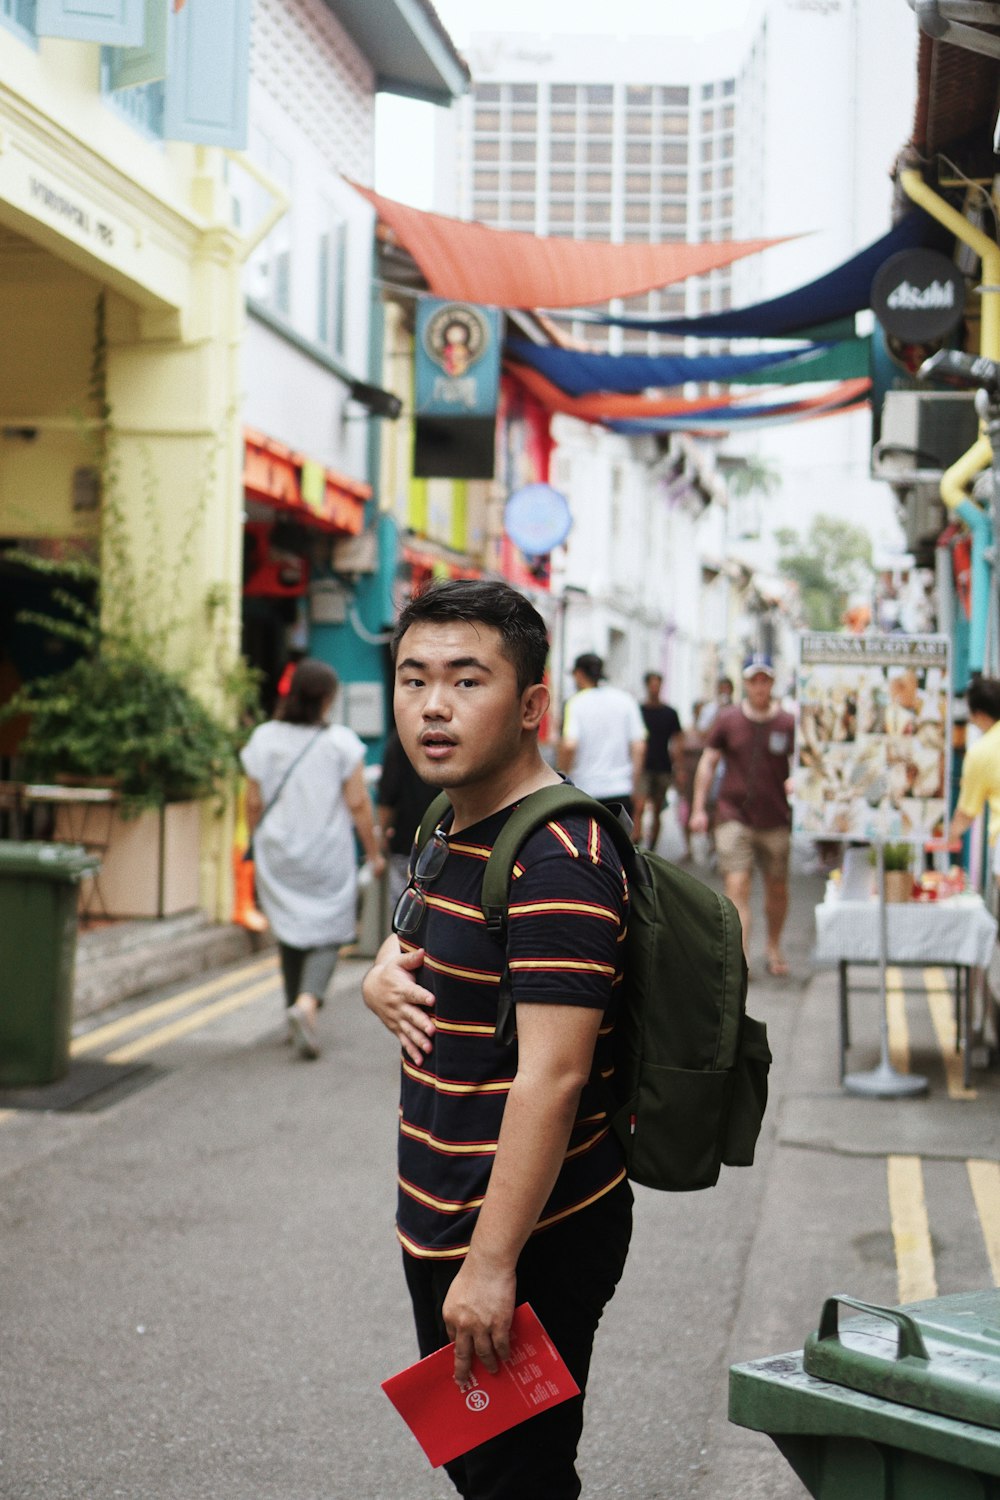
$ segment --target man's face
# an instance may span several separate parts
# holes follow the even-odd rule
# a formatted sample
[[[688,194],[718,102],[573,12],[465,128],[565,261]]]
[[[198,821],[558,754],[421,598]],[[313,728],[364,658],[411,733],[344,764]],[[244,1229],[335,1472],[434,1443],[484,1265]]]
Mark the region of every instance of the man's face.
[[[502,650],[500,632],[490,625],[456,622],[417,622],[402,636],[397,653],[394,698],[396,723],[403,747],[419,775],[430,784],[445,789],[488,782],[521,751],[524,733],[534,730],[548,703],[547,690],[537,684],[519,693],[514,666]]]
[[[662,686],[662,678],[656,674],[652,674],[647,679],[647,694],[650,702],[658,701],[660,697]]]
[[[745,681],[745,692],[747,700],[754,711],[761,712],[767,708],[770,702],[773,684],[773,680],[767,672],[757,672]]]

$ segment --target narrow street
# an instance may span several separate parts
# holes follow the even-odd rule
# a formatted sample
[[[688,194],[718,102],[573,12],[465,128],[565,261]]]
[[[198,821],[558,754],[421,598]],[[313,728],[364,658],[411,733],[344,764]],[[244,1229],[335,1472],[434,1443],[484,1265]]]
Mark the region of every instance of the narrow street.
[[[118,1068],[121,1081],[74,1108],[0,1112],[0,1166],[5,1252],[1,1496],[20,1500],[445,1500],[450,1486],[432,1471],[379,1389],[379,1380],[413,1360],[414,1348],[393,1231],[394,1048],[360,1004],[361,960],[343,961],[323,1021],[324,1053],[317,1063],[294,1062],[280,1040],[277,962],[268,954],[173,993],[91,1017],[75,1043],[74,1078],[84,1064]],[[765,1437],[733,1428],[725,1417],[729,1363],[800,1348],[831,1291],[885,1303],[990,1286],[1000,1269],[998,1224],[976,1206],[975,1187],[1000,1168],[967,1165],[999,1151],[995,1075],[976,1071],[973,1096],[964,1096],[933,1023],[923,972],[910,971],[904,1010],[911,1066],[931,1078],[928,1098],[888,1102],[846,1096],[837,1085],[835,974],[809,966],[820,877],[796,874],[789,934],[790,981],[753,978],[750,1011],[767,1021],[775,1059],[770,1110],[756,1167],[727,1173],[714,1191],[678,1198],[639,1190],[633,1254],[598,1341],[581,1462],[586,1495],[598,1500],[799,1496],[806,1492]],[[854,996],[852,1067],[876,1062],[879,1020],[873,995]]]

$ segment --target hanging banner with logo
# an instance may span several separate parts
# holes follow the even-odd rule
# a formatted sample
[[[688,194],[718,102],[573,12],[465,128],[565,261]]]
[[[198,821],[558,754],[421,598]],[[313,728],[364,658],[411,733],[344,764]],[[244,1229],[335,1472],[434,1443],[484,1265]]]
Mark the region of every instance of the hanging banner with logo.
[[[940,252],[924,249],[910,249],[891,256],[878,271],[872,283],[871,305],[877,319],[889,335],[908,344],[923,344],[939,339],[956,327],[964,312],[965,283],[954,262]]]
[[[492,416],[497,408],[500,361],[500,310],[426,297],[417,302],[416,335],[415,405],[417,416],[456,417],[472,418]]]
[[[793,812],[794,830],[821,839],[885,840],[920,843],[941,831],[947,807],[950,754],[950,666],[948,637],[894,634],[863,636],[805,633],[800,637],[797,676],[798,725],[796,737]]]

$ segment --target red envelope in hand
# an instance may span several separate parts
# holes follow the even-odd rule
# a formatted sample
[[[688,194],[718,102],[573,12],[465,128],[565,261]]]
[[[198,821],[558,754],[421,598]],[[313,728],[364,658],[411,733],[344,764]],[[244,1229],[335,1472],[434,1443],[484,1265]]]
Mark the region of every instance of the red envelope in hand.
[[[416,1437],[432,1466],[438,1467],[525,1420],[580,1393],[578,1386],[528,1303],[515,1310],[511,1328],[511,1355],[492,1376],[475,1355],[469,1379],[463,1390],[454,1382],[454,1343],[447,1346],[382,1382],[382,1388]]]

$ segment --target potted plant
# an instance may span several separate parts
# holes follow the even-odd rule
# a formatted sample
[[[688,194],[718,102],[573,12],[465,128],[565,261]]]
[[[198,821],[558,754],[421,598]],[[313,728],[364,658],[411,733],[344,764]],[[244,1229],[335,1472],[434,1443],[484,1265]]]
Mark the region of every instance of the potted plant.
[[[912,845],[900,842],[882,845],[885,892],[885,901],[895,903],[906,902],[910,900],[913,882],[912,872],[913,856]],[[871,857],[874,864],[877,858],[874,848]]]
[[[46,634],[69,643],[78,654],[68,667],[24,684],[0,712],[0,720],[26,715],[28,727],[18,751],[25,782],[112,787],[116,805],[106,813],[98,841],[102,846],[101,901],[110,916],[161,916],[198,906],[201,802],[215,796],[221,806],[238,773],[239,726],[256,685],[243,663],[216,678],[222,687],[220,711],[213,711],[194,693],[182,674],[161,664],[151,635],[102,621],[98,605],[61,583],[93,582],[94,565],[86,560],[55,564],[20,556],[23,564],[55,575],[52,611],[24,617]],[[72,814],[66,809],[56,812],[56,837],[74,838]]]

